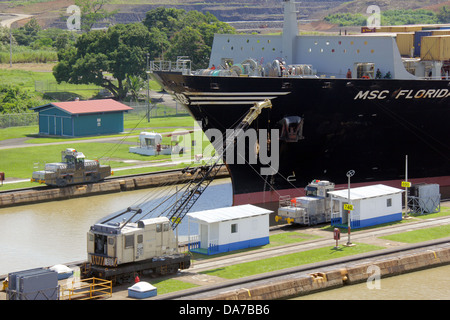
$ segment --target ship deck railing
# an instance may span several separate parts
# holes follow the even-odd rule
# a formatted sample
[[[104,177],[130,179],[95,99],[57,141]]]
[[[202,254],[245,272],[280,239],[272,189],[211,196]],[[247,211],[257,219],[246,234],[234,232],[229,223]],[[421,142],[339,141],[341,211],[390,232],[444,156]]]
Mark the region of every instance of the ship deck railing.
[[[184,75],[189,74],[191,74],[191,60],[186,57],[178,57],[177,61],[175,62],[163,60],[150,61],[149,72],[152,73],[157,71],[172,72],[180,72]]]

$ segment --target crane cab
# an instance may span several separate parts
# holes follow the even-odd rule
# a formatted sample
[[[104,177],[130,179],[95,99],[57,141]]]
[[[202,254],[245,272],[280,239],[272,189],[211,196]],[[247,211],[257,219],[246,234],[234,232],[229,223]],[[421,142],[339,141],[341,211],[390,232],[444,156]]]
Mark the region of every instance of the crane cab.
[[[121,223],[114,222],[104,224],[100,223],[92,226],[88,233],[87,240],[87,245],[89,261],[92,265],[113,266],[134,262],[143,261],[151,258],[164,256],[173,254],[177,252],[177,240],[170,225],[167,217],[158,217],[135,222]]]

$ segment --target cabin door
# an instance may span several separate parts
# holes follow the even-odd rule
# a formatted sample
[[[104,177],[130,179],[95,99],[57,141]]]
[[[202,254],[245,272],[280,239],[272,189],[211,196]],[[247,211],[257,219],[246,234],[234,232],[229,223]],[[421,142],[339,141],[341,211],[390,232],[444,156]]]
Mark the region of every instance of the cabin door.
[[[201,227],[200,234],[200,248],[204,248],[207,249],[209,244],[209,226],[205,224],[201,224],[200,227]]]

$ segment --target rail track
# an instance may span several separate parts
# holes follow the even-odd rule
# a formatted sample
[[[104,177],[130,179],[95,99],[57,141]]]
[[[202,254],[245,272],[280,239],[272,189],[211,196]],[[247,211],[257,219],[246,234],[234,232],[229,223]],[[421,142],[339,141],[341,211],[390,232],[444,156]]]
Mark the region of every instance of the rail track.
[[[174,173],[182,173],[182,169],[170,169],[166,170],[160,170],[162,171],[144,173],[127,175],[117,176],[112,176],[106,177],[103,181],[95,182],[96,183],[101,183],[111,181],[121,180],[126,179],[152,175],[158,175]],[[32,191],[37,191],[57,188],[59,187],[55,187],[44,185],[40,185],[33,187],[21,188],[6,190],[0,190],[0,194],[4,194],[21,192]],[[66,188],[65,186],[61,188]],[[83,183],[82,185],[87,183]],[[73,186],[75,185],[70,185]]]
[[[284,255],[301,251],[304,251],[319,247],[331,246],[335,243],[330,232],[330,237],[326,239],[323,238],[319,239],[285,245],[282,247],[274,247],[262,250],[251,251],[246,253],[199,261],[196,261],[194,265],[187,271],[199,272],[234,264],[272,257]],[[368,238],[378,237],[390,234],[408,231],[415,229],[419,229],[433,227],[445,224],[450,224],[450,217],[445,217],[441,218],[431,219],[422,221],[412,222],[405,224],[392,226],[379,229],[375,229],[355,232],[351,234],[352,241],[361,241]],[[300,231],[305,228],[298,227],[294,230]],[[281,225],[276,228],[282,227]]]
[[[221,292],[257,285],[269,280],[273,282],[280,280],[288,276],[292,277],[299,274],[312,273],[320,269],[337,266],[351,262],[354,263],[371,259],[383,259],[390,256],[404,254],[418,250],[430,250],[434,247],[444,245],[450,245],[450,237],[442,239],[429,241],[421,243],[408,245],[403,245],[367,253],[305,265],[238,279],[225,281],[217,284],[203,286],[174,293],[162,295],[154,299],[202,299],[213,296]],[[323,238],[310,241],[248,252],[201,261],[197,261],[192,264],[190,268],[181,272],[181,276],[191,273],[197,273],[226,266],[299,252],[327,246],[333,246],[334,242],[330,232],[330,239]],[[443,217],[393,226],[376,229],[361,231],[352,234],[352,242],[364,241],[366,239],[401,232],[437,226],[445,224],[450,224],[450,217]]]

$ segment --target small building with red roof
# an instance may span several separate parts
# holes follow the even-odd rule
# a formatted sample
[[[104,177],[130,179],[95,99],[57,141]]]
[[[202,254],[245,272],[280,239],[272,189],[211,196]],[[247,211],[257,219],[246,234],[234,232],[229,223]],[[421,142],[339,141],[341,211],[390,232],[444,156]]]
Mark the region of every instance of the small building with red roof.
[[[126,105],[111,99],[92,100],[82,101],[78,100],[67,102],[55,102],[33,108],[34,112],[39,112],[39,134],[43,135],[66,136],[72,137],[87,136],[119,133],[124,131],[124,113],[133,109]]]

